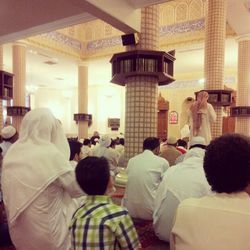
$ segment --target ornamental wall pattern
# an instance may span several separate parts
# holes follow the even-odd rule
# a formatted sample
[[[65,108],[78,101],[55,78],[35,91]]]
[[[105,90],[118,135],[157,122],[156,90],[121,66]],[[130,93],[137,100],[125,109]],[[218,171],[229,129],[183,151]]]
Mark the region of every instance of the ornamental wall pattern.
[[[111,55],[125,50],[121,43],[121,36],[123,33],[110,25],[100,20],[95,20],[86,23],[73,26],[58,30],[34,37],[28,38],[27,41],[33,45],[50,49],[54,51],[81,59]],[[204,30],[205,26],[205,0],[177,0],[161,4],[160,5],[160,46],[161,50],[166,50],[204,42],[204,38],[205,34]],[[227,24],[227,37],[235,36],[234,32]]]

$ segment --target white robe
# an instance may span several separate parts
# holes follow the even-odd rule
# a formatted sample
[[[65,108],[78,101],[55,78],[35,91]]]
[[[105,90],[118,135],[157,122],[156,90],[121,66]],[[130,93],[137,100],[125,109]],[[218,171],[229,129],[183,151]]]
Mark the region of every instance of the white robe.
[[[185,154],[184,161],[168,169],[165,173],[162,181],[160,184],[156,194],[154,211],[153,218],[154,229],[156,234],[160,239],[165,241],[169,241],[171,229],[172,229],[174,216],[177,208],[180,202],[186,198],[195,197],[201,197],[210,193],[210,187],[206,179],[205,174],[203,168],[203,160],[205,151],[200,148],[194,148],[190,150]]]
[[[193,136],[200,136],[204,138],[207,145],[209,144],[212,138],[211,133],[211,124],[215,122],[216,120],[216,115],[215,111],[213,107],[210,103],[207,103],[207,109],[200,109],[199,111],[202,115],[202,119],[200,128],[197,135],[194,135],[193,132],[193,123],[192,114],[190,110],[189,109],[188,113],[190,124],[190,140],[188,141],[191,141]]]
[[[22,121],[19,139],[8,151],[4,159],[1,179],[2,183],[3,199],[5,204],[10,234],[15,247],[19,250],[69,250],[70,242],[68,231],[68,226],[73,212],[72,197],[82,196],[82,192],[77,185],[73,169],[69,162],[69,146],[59,121],[55,119],[51,112],[47,109],[37,109],[27,113]]]
[[[197,199],[193,198],[187,199],[179,205],[176,215],[176,220],[171,235],[171,250],[250,250],[250,240],[249,236],[250,228],[250,196],[245,192],[238,192],[240,193],[225,194],[227,193],[216,194]]]

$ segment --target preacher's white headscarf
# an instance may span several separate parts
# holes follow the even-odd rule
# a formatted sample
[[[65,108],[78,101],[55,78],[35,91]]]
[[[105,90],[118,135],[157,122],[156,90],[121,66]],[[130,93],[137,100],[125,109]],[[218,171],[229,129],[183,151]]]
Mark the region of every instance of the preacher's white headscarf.
[[[18,216],[23,211],[55,180],[61,175],[72,169],[69,163],[69,156],[70,152],[66,137],[63,132],[60,121],[54,117],[49,109],[43,108],[30,111],[26,114],[22,122],[18,141],[11,147],[7,153],[3,162],[2,177],[1,181],[4,201],[7,211],[7,213],[10,224],[14,223]]]

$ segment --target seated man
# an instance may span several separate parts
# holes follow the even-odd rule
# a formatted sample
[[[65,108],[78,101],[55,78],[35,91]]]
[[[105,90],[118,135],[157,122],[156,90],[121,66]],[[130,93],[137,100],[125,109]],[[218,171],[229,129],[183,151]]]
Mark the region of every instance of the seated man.
[[[18,137],[18,133],[16,129],[11,125],[7,125],[9,126],[5,126],[1,131],[1,136],[3,141],[0,145],[0,146],[2,149],[2,156],[4,157],[10,147],[13,143],[17,141]]]
[[[75,250],[86,249],[126,249],[130,250],[139,249],[139,243],[137,233],[133,225],[133,223],[127,211],[123,208],[112,203],[110,198],[107,195],[113,188],[112,178],[110,177],[109,164],[107,160],[103,157],[87,157],[79,162],[76,168],[76,178],[78,183],[84,192],[86,192],[87,196],[85,203],[74,213],[70,227],[71,233],[71,249]]]
[[[163,180],[159,186],[156,196],[155,203],[155,208],[153,217],[154,221],[154,229],[156,234],[160,239],[165,241],[169,241],[170,233],[171,231],[176,210],[178,206],[181,201],[187,198],[194,197],[200,197],[206,195],[210,192],[210,187],[207,182],[203,168],[203,160],[205,152],[205,141],[203,137],[193,137],[191,143],[192,147],[186,154],[183,162],[168,169],[164,175]]]
[[[158,156],[160,148],[160,143],[158,138],[153,137],[149,137],[144,140],[143,147],[143,152],[137,155],[129,160],[127,170],[128,176],[128,180],[123,201],[123,205],[127,207],[130,215],[135,218],[147,220],[152,220],[154,201],[157,189],[162,179],[163,174],[169,166],[168,161]]]
[[[167,147],[163,148],[162,152],[161,152],[160,156],[164,158],[168,161],[170,166],[172,166],[174,165],[176,160],[181,154],[176,148],[177,144],[177,138],[175,137],[169,137],[167,140]]]
[[[214,249],[227,250],[250,249],[250,242],[249,238],[250,226],[250,139],[237,134],[223,135],[211,142],[207,147],[204,160],[204,168],[208,182],[215,193],[211,195],[203,197],[199,199],[195,198],[185,200],[179,206],[177,210],[175,223],[171,235],[171,241],[172,249],[181,250],[187,249],[198,250],[209,250]]]

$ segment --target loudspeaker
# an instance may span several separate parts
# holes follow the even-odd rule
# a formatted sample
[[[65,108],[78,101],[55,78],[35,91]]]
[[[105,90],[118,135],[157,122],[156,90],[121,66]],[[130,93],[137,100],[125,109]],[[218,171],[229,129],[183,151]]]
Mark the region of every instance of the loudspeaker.
[[[133,33],[129,34],[126,34],[121,36],[123,46],[130,45],[134,45],[138,43],[139,39],[139,38],[137,33]]]

